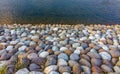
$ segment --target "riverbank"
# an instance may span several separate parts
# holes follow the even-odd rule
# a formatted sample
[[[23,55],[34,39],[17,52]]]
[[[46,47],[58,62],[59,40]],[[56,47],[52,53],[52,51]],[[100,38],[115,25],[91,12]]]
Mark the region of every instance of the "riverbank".
[[[86,25],[82,24],[76,25],[62,25],[58,24],[50,25],[51,24],[45,25],[44,24],[38,25],[33,25],[29,24],[23,25],[17,24],[11,25],[7,25],[3,24],[5,25],[0,25],[0,74],[28,74],[103,74],[107,73],[114,74],[119,74],[120,72],[120,25]]]

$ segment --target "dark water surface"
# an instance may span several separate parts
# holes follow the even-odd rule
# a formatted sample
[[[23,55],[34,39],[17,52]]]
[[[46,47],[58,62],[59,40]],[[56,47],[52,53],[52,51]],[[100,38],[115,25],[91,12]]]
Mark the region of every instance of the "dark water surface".
[[[79,23],[86,23],[88,24],[93,23],[113,24],[120,24],[120,0],[0,0],[0,23],[35,23],[35,24],[40,23],[74,23],[74,24]]]

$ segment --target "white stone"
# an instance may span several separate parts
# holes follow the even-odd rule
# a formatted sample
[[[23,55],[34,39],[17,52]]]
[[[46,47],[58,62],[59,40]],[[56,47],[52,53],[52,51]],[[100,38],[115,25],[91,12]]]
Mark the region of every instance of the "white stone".
[[[19,70],[14,74],[28,74],[29,72],[30,71],[26,68],[24,68]]]
[[[73,52],[79,55],[80,54],[80,50],[78,49],[77,49]]]
[[[9,43],[14,45],[18,43],[18,41],[12,41]]]
[[[64,72],[61,74],[70,74],[72,73]]]
[[[63,59],[58,59],[58,64],[57,62],[58,66],[63,65],[67,65],[67,61],[66,61]]]
[[[35,34],[36,32],[37,31],[33,30],[29,33]]]
[[[50,54],[46,51],[44,51],[40,53],[39,56],[40,57],[45,58]]]
[[[24,51],[26,48],[26,46],[22,46],[17,49],[20,51]]]
[[[49,66],[44,69],[44,73],[48,74],[52,71],[56,71],[58,68],[58,66],[56,65],[53,65]]]
[[[13,46],[9,45],[11,46],[7,46],[6,50],[8,51],[13,50]]]
[[[58,27],[54,27],[56,28],[53,28],[53,31],[58,31]]]
[[[64,51],[68,49],[67,47],[62,47],[61,46],[60,51]]]
[[[27,33],[25,32],[24,31],[21,35],[21,37],[23,37],[27,36]]]
[[[99,53],[103,60],[104,59],[109,60],[110,62],[111,58],[111,55],[106,52],[101,52]]]

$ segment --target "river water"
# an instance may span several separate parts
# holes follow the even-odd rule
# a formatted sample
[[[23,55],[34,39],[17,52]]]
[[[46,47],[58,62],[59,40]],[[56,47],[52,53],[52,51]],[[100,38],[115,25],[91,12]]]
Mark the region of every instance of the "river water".
[[[32,23],[36,24],[41,23],[58,23],[75,24],[79,23],[90,24],[120,24],[120,0],[0,0],[0,23],[22,23]]]

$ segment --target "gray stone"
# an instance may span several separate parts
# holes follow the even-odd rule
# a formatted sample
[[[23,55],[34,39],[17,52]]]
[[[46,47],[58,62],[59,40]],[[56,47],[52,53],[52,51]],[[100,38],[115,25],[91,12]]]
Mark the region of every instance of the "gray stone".
[[[46,51],[44,51],[40,53],[39,56],[40,57],[45,58],[50,54]]]
[[[76,61],[80,59],[79,55],[75,53],[72,53],[70,56],[71,61],[72,60],[76,60]]]
[[[101,55],[102,59],[105,59],[110,61],[111,59],[111,55],[106,52],[100,52],[99,54]]]
[[[29,72],[30,71],[26,68],[24,68],[19,70],[14,74],[28,74]]]
[[[58,59],[58,64],[57,62],[58,66],[63,65],[67,65],[67,62],[63,59]]]
[[[68,61],[68,55],[64,53],[60,53],[58,56],[59,59],[63,59],[67,61]]]
[[[13,50],[13,46],[9,45],[11,46],[7,46],[6,50],[8,51]]]
[[[39,71],[40,70],[40,66],[34,63],[32,63],[31,65],[30,63],[29,70],[32,71]]]

